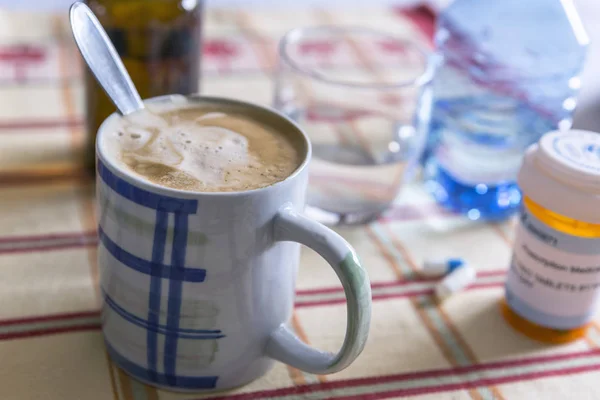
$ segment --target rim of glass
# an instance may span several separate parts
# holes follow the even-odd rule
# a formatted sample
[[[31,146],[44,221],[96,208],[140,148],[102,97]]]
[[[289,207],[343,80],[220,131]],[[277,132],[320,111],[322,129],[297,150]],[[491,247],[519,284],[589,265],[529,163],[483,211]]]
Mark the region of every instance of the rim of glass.
[[[413,40],[400,37],[391,33],[370,28],[354,26],[308,26],[295,28],[287,32],[281,39],[278,46],[279,56],[280,60],[300,74],[331,85],[344,86],[353,88],[372,89],[381,89],[404,88],[412,86],[420,87],[430,82],[433,78],[435,67],[435,54],[427,50]],[[424,67],[422,73],[413,78],[408,79],[393,83],[378,83],[374,82],[364,83],[345,80],[331,79],[326,77],[310,68],[307,68],[297,62],[288,53],[288,46],[293,43],[297,43],[308,32],[320,32],[340,34],[347,32],[375,35],[392,39],[398,42],[407,43],[423,56],[424,62]]]

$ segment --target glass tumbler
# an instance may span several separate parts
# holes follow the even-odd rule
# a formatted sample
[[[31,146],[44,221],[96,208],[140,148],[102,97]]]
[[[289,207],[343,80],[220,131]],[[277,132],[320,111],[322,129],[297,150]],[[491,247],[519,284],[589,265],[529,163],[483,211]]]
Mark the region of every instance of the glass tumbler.
[[[354,224],[365,223],[376,218],[393,203],[402,185],[411,175],[417,165],[426,141],[432,100],[430,84],[434,70],[430,55],[414,41],[371,29],[352,27],[306,27],[292,30],[283,37],[279,45],[279,68],[275,83],[274,107],[298,123],[307,133],[313,145],[313,160],[311,164],[307,213],[325,223],[332,224]]]

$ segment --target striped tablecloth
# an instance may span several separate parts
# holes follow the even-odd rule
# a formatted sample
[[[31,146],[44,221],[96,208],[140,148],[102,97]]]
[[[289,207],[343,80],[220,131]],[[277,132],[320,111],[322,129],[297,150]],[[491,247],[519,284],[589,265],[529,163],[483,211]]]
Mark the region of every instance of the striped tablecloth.
[[[0,399],[136,399],[189,399],[203,396],[174,394],[143,386],[116,369],[107,358],[100,331],[93,184],[80,173],[75,163],[83,139],[81,65],[73,46],[64,16],[14,14],[0,11]],[[279,364],[263,378],[234,392],[204,395],[210,398],[260,399],[334,398],[489,399],[600,399],[600,325],[594,325],[586,339],[564,346],[548,347],[524,338],[506,326],[499,312],[504,275],[510,256],[514,225],[474,225],[442,211],[416,186],[408,187],[392,210],[370,226],[338,229],[356,248],[373,281],[373,323],[367,347],[356,363],[346,370],[330,376],[314,376]],[[203,87],[205,93],[239,98],[265,104],[270,104],[276,40],[290,27],[319,23],[358,24],[408,34],[427,43],[433,21],[423,12],[383,8],[343,10],[297,10],[292,13],[211,9],[207,15]],[[306,250],[302,256],[293,326],[300,338],[324,350],[338,349],[345,324],[344,294],[334,274],[319,257]],[[478,279],[468,290],[453,297],[440,306],[434,303],[432,293],[433,281],[419,278],[415,271],[425,256],[462,256],[478,269]],[[368,182],[359,182],[367,190],[378,190]]]

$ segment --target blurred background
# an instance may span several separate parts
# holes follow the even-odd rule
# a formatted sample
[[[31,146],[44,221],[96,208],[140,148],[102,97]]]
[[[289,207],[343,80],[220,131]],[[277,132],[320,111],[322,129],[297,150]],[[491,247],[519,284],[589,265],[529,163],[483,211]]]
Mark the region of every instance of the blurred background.
[[[600,130],[600,76],[597,72],[600,68],[600,23],[600,2],[593,0],[574,0],[592,41],[582,79],[584,83],[580,95],[580,101],[578,110],[576,114],[574,126],[582,128]],[[355,8],[365,2],[358,0],[304,0],[300,1],[290,0],[213,0],[207,2],[207,7],[217,7],[239,6],[247,8],[265,7],[292,8],[329,7],[335,8],[351,5]],[[67,0],[22,0],[18,2],[6,0],[0,0],[0,8],[4,13],[12,11],[47,11],[58,12],[65,11],[73,1]],[[439,10],[450,2],[449,0],[430,0],[426,1],[414,0],[373,0],[370,4],[394,5],[402,7],[425,5],[435,11]],[[9,25],[4,20],[1,29],[7,29]]]

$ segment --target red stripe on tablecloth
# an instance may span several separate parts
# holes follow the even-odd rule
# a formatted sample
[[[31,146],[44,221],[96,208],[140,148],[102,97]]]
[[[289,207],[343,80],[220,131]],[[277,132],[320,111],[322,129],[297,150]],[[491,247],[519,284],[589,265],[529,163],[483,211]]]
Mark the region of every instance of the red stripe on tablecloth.
[[[55,128],[83,126],[83,120],[73,120],[63,119],[61,120],[28,120],[0,121],[0,133],[11,133],[9,132],[1,132],[4,131],[28,129],[34,130],[43,129],[51,129]]]
[[[100,313],[96,310],[86,311],[20,318],[0,320],[0,327],[18,325],[22,325],[60,321],[99,317]],[[399,293],[373,294],[374,301],[396,298],[411,297],[425,295],[431,295],[433,291],[432,287],[425,289],[420,289]],[[296,302],[295,307],[302,308],[346,303],[344,298],[330,299]],[[336,293],[343,293],[343,287],[329,287],[320,289],[297,290],[297,295],[301,296],[306,295],[314,295]],[[420,280],[387,282],[375,282],[372,286],[376,289],[382,287],[397,287],[406,286],[409,284],[417,284],[431,282],[431,279]],[[502,286],[504,282],[485,282],[472,284],[467,290],[473,290],[487,288],[497,288]],[[492,277],[504,275],[505,270],[493,270],[479,272],[479,277]],[[17,333],[24,335],[32,334],[38,336],[44,334],[44,332],[52,333],[52,327],[45,330],[35,330]],[[50,236],[71,236],[71,234],[61,235],[49,235]],[[38,235],[31,237],[37,239],[43,237]],[[62,327],[61,329],[68,331],[68,327]],[[5,338],[5,336],[0,336],[0,339]]]
[[[53,251],[69,249],[75,248],[97,246],[97,240],[93,241],[85,242],[65,243],[44,245],[25,247],[6,248],[4,249],[0,248],[0,254],[8,254],[23,253],[40,252]]]
[[[420,6],[418,7],[413,7],[409,8],[401,7],[395,7],[394,10],[395,14],[408,19],[428,40],[430,45],[432,45],[435,31],[436,18],[436,14],[429,6]]]
[[[439,278],[421,278],[419,277],[411,280],[407,280],[387,282],[371,282],[371,287],[374,289],[388,287],[397,287],[412,284],[439,282]],[[318,288],[308,289],[300,289],[295,293],[302,295],[324,294],[329,293],[338,292],[344,290],[340,285],[335,287]],[[493,277],[505,275],[507,271],[503,269],[483,271],[477,272],[477,277]]]
[[[542,364],[591,356],[600,355],[600,348],[588,351],[568,353],[556,355],[531,357],[514,360],[505,360],[455,368],[428,370],[408,373],[333,381],[317,384],[313,384],[252,392],[222,397],[212,397],[205,400],[223,400],[227,399],[242,400],[277,397],[362,386],[373,386],[378,384],[457,375],[463,375],[475,372],[535,364]],[[450,384],[434,386],[423,386],[417,388],[394,390],[395,396],[410,395],[410,391],[439,392],[513,382],[521,380],[533,379],[550,376],[554,376],[600,369],[600,364],[596,365],[558,369],[553,371],[544,371],[517,375],[513,377],[485,378],[473,380],[458,384]],[[361,398],[382,398],[393,391],[378,393],[372,393],[368,395],[361,395]],[[347,397],[336,397],[339,399]]]
[[[0,326],[6,326],[22,324],[28,324],[49,322],[84,318],[88,318],[99,317],[100,313],[97,309],[92,311],[84,311],[68,313],[53,314],[49,315],[37,316],[0,320]]]
[[[436,282],[439,281],[439,278],[419,278],[412,280],[407,280],[387,282],[371,282],[371,288],[376,289],[376,288],[395,287],[403,286],[411,284],[426,283]],[[339,292],[343,290],[342,286],[338,286],[334,287],[320,288],[307,289],[303,289],[297,290],[297,294],[305,295],[322,294],[330,293]]]
[[[19,318],[0,320],[0,327],[13,325],[41,323],[47,322],[99,317],[99,310],[91,310],[69,313],[65,313]],[[383,294],[373,296],[374,300],[378,300],[402,296],[413,295],[420,295],[432,293],[432,289],[416,290],[402,294]],[[319,291],[315,290],[304,291],[302,290],[297,291],[297,295],[304,295],[308,294],[315,295],[336,292],[343,292],[343,287],[337,288],[324,288]],[[344,299],[331,299],[322,301],[306,302],[301,304],[297,304],[296,307],[306,307],[313,304],[318,305],[338,303],[344,302]],[[419,283],[419,281],[403,281],[401,282],[379,282],[374,285],[387,287],[397,285],[402,287],[406,283]],[[475,289],[501,286],[503,282],[485,283],[475,284],[469,287],[469,289]],[[505,271],[487,271],[489,276],[498,276]]]
[[[277,397],[338,389],[381,384],[385,383],[459,375],[464,375],[469,373],[535,364],[542,364],[591,356],[600,355],[600,348],[587,351],[545,356],[532,357],[514,360],[506,360],[475,365],[445,369],[428,370],[402,374],[324,382],[317,384],[298,386],[233,395],[225,397],[212,397],[211,400],[230,399],[244,400]],[[600,363],[591,366],[569,367],[555,370],[534,372],[505,377],[476,379],[458,383],[384,391],[367,395],[346,396],[334,397],[338,399],[383,399],[389,397],[407,396],[456,390],[524,381],[556,376],[561,376],[584,372],[600,370]],[[52,334],[101,330],[101,324],[87,324],[68,327],[51,328],[25,332],[19,332],[0,334],[0,340],[24,338]]]
[[[39,323],[75,319],[95,317],[99,317],[99,311],[87,311],[75,313],[55,314],[43,316],[38,316],[14,319],[0,320],[0,327],[14,325]],[[383,300],[393,298],[415,296],[432,294],[433,289],[423,289],[396,294],[377,294],[373,295],[373,300]],[[345,298],[335,299],[308,301],[294,304],[296,308],[345,303]],[[485,288],[495,288],[503,286],[503,282],[490,283],[476,284],[471,286],[466,290],[473,290]],[[342,292],[342,287],[337,291]]]
[[[71,248],[93,246],[97,245],[97,237],[95,231],[84,231],[82,232],[58,233],[43,235],[12,236],[0,237],[0,254],[24,253],[60,250]]]
[[[431,295],[435,292],[433,288],[423,289],[398,293],[374,294],[372,296],[372,300],[382,300],[396,298],[414,297],[424,295]],[[295,302],[295,308],[300,308],[341,304],[346,302],[345,296],[344,298],[307,301]],[[503,286],[505,282],[494,282],[490,283],[473,284],[465,290],[474,290],[492,288],[498,288]],[[339,289],[340,293],[343,289]]]
[[[507,270],[505,269],[497,269],[497,270],[477,271],[477,277],[489,277],[498,276],[506,274]]]
[[[433,289],[423,289],[419,290],[401,293],[383,294],[379,295],[375,294],[372,295],[372,301],[394,298],[411,297],[423,295],[429,295],[433,294]],[[331,305],[346,303],[345,297],[341,298],[335,299],[318,300],[297,302],[295,304],[295,308],[300,308]]]
[[[7,340],[25,338],[48,335],[63,333],[68,333],[85,331],[100,330],[102,325],[99,323],[93,323],[91,324],[77,325],[64,327],[46,328],[39,329],[27,331],[15,332],[4,333],[0,333],[0,340]]]
[[[86,238],[87,239],[92,238],[96,238],[97,233],[94,231],[83,231],[81,232],[53,233],[40,235],[32,235],[10,236],[6,236],[0,237],[0,243],[17,243],[36,242],[42,241],[61,240]]]
[[[343,400],[373,400],[409,396],[413,396],[459,390],[471,389],[483,386],[489,386],[526,381],[551,377],[564,376],[580,373],[600,370],[600,364],[595,365],[565,368],[556,370],[528,373],[505,377],[493,378],[485,378],[467,381],[461,383],[419,387],[415,388],[394,390],[366,395],[346,396],[330,397],[330,399]]]

